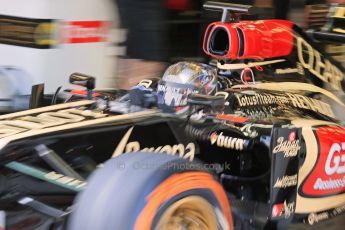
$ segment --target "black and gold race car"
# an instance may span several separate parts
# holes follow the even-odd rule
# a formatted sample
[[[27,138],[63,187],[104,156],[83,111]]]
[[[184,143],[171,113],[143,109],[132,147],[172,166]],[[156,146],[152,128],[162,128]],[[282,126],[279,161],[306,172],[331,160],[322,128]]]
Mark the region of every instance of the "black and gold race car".
[[[94,90],[94,78],[81,74],[74,74],[69,78],[72,83],[86,87],[86,91],[67,91],[54,98],[61,103],[0,116],[0,159],[1,166],[0,189],[0,221],[6,229],[66,229],[77,230],[134,229],[139,230],[158,229],[277,229],[318,227],[332,229],[343,229],[345,208],[345,140],[344,69],[320,50],[307,35],[291,22],[282,20],[239,21],[240,14],[250,14],[254,9],[248,6],[211,2],[206,2],[205,8],[223,11],[222,21],[210,24],[205,33],[203,50],[216,61],[211,65],[188,62],[179,62],[169,67],[162,78],[144,80],[128,91],[118,90],[106,91]]]

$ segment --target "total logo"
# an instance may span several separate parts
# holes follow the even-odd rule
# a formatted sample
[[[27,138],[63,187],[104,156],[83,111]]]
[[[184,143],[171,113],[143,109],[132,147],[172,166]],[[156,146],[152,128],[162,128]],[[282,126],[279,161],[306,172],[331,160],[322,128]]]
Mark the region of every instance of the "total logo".
[[[223,131],[219,134],[216,133],[218,132],[214,132],[210,134],[210,139],[211,145],[217,144],[215,145],[222,148],[224,148],[238,150],[242,151],[244,148],[244,144],[245,140],[244,139],[226,136],[223,135]]]
[[[284,203],[274,204],[272,208],[272,212],[271,214],[272,218],[278,218],[283,216],[286,219],[288,219],[294,211],[295,202],[287,203],[285,200]]]
[[[345,129],[338,127],[327,128],[323,127],[316,130],[316,133],[320,143],[319,156],[315,166],[309,177],[307,178],[303,184],[302,191],[306,195],[319,197],[322,196],[326,196],[343,193],[345,192],[345,144],[344,139]]]

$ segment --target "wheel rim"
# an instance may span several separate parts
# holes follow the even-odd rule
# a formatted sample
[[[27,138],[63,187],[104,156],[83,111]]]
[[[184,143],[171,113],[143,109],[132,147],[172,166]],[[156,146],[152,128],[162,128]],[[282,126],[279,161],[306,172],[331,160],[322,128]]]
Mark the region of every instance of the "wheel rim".
[[[168,230],[212,230],[217,229],[217,219],[216,215],[212,206],[208,201],[201,197],[197,196],[189,196],[178,201],[174,203],[165,210],[158,223],[155,230],[159,230],[163,229]]]

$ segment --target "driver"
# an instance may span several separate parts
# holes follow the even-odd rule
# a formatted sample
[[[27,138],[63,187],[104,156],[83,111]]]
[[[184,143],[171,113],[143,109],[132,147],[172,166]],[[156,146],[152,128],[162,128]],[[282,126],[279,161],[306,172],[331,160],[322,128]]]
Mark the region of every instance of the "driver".
[[[157,92],[157,100],[158,107],[165,112],[169,112],[182,113],[188,110],[187,101],[189,94],[194,93],[208,95],[214,95],[217,90],[217,74],[216,70],[212,67],[208,65],[199,63],[187,62],[178,62],[178,63],[171,65],[165,72],[162,78],[159,82]]]

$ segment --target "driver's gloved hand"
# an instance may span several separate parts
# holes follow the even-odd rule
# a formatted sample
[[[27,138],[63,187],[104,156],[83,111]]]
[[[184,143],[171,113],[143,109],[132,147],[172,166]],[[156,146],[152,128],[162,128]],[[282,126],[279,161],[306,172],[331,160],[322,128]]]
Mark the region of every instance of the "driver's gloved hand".
[[[146,88],[146,87],[141,85],[137,85],[137,86],[132,87],[129,92],[129,96],[130,104],[136,106],[144,107],[145,108],[149,108],[155,105],[156,105],[157,101],[156,95],[151,88]]]

